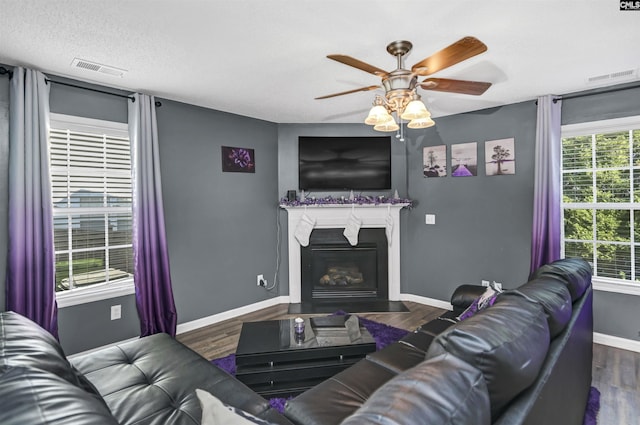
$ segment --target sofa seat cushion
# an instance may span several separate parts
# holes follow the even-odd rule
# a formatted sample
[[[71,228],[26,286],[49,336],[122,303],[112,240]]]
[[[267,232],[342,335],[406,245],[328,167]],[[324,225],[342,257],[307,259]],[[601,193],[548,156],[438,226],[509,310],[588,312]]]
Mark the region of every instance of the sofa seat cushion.
[[[490,425],[491,419],[488,391],[482,374],[479,370],[451,354],[446,353],[425,361],[392,379],[372,395],[359,410],[343,421],[341,425],[385,425],[408,424],[468,425]]]
[[[431,345],[426,357],[430,358],[449,352],[481,370],[486,381],[491,401],[492,417],[494,420],[513,398],[534,382],[546,356],[550,342],[549,331],[544,311],[538,303],[528,301],[524,297],[507,294],[501,294],[493,306],[453,326],[436,338]]]
[[[96,389],[70,364],[57,340],[47,331],[31,320],[17,313],[9,311],[0,313],[0,366],[10,367],[21,366],[40,369],[51,373],[84,390],[97,395]]]
[[[389,345],[379,351],[367,355],[366,358],[370,361],[388,369],[394,373],[398,374],[424,361],[425,351],[419,349],[409,344],[402,342],[398,342]]]
[[[410,345],[415,348],[425,353],[426,353],[431,343],[435,337],[432,335],[417,331],[415,331],[406,335],[400,339],[400,342]]]
[[[555,338],[564,329],[571,318],[572,312],[572,300],[571,295],[566,285],[555,279],[542,277],[528,282],[518,288],[514,291],[523,295],[528,298],[541,304],[545,312],[549,328],[551,339]]]
[[[83,389],[52,373],[41,369],[16,366],[0,368],[0,424],[11,425],[118,425],[118,423],[100,398],[94,394],[88,393]]]
[[[363,359],[347,369],[328,379],[287,402],[284,415],[297,425],[335,425],[340,424],[342,420],[353,413],[381,386],[397,375],[391,371],[367,359]]]
[[[156,425],[171,423],[177,425],[200,423],[202,412],[195,393],[197,387],[217,396],[223,402],[241,409],[261,418],[269,414],[269,403],[247,387],[188,348],[165,334],[156,334],[72,359],[72,361],[85,376],[95,385],[115,417],[121,424]]]
[[[555,261],[549,264],[544,265],[539,268],[530,276],[529,280],[532,280],[543,277],[550,277],[561,281],[566,284],[571,294],[572,300],[574,302],[583,295],[589,286],[591,285],[592,271],[590,264],[585,260],[581,258],[568,258]]]

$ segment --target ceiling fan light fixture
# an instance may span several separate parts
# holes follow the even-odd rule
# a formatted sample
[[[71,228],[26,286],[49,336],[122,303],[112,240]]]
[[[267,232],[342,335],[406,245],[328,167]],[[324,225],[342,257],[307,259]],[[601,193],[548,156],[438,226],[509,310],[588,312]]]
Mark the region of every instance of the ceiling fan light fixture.
[[[430,117],[415,119],[412,120],[407,124],[408,128],[415,129],[421,129],[430,127],[436,124],[435,123]]]
[[[376,105],[371,108],[369,113],[364,122],[369,125],[377,125],[385,123],[393,120],[393,118],[388,112],[384,106],[380,105]]]
[[[394,119],[393,116],[389,115],[390,119],[389,121],[375,125],[373,128],[377,131],[386,132],[391,132],[396,131],[400,128],[399,126]]]
[[[420,99],[414,99],[409,102],[401,115],[401,119],[409,121],[419,119],[425,119],[430,117],[431,115],[424,104]]]

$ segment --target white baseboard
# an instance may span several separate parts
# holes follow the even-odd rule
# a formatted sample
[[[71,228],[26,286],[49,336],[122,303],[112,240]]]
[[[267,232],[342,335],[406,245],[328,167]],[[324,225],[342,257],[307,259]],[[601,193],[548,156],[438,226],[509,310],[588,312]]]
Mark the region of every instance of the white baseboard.
[[[251,304],[216,314],[192,321],[180,324],[177,327],[177,334],[180,334],[227,320],[265,308],[284,303],[289,303],[289,296],[280,296],[277,297]]]
[[[450,302],[416,295],[412,294],[408,294],[402,293],[400,297],[402,301],[410,301],[442,309],[451,310],[453,309]]]
[[[640,354],[640,341],[632,340],[615,336],[599,333],[594,332],[593,337],[593,342],[596,343],[630,351],[639,352]]]

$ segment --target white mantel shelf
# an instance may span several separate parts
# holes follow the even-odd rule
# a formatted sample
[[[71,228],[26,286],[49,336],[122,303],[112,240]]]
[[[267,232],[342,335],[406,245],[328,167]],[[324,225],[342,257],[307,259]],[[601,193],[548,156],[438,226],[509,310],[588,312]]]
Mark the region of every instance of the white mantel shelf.
[[[407,203],[382,203],[380,204],[320,204],[291,206],[281,203],[280,207],[288,211],[288,242],[289,264],[289,295],[291,303],[301,303],[301,247],[294,235],[294,230],[304,213],[316,223],[314,228],[320,229],[337,228],[345,228],[349,215],[353,211],[356,216],[362,220],[362,228],[386,228],[387,217],[391,217],[393,221],[393,229],[388,252],[388,263],[389,301],[400,301],[400,210],[411,205]]]

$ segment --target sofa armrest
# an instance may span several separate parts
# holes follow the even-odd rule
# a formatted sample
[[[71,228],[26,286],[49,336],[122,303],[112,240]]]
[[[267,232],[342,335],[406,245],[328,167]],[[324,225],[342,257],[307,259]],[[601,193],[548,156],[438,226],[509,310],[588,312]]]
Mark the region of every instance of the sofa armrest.
[[[454,292],[451,297],[451,303],[455,312],[464,310],[472,304],[474,300],[481,296],[487,288],[479,285],[462,284]]]

